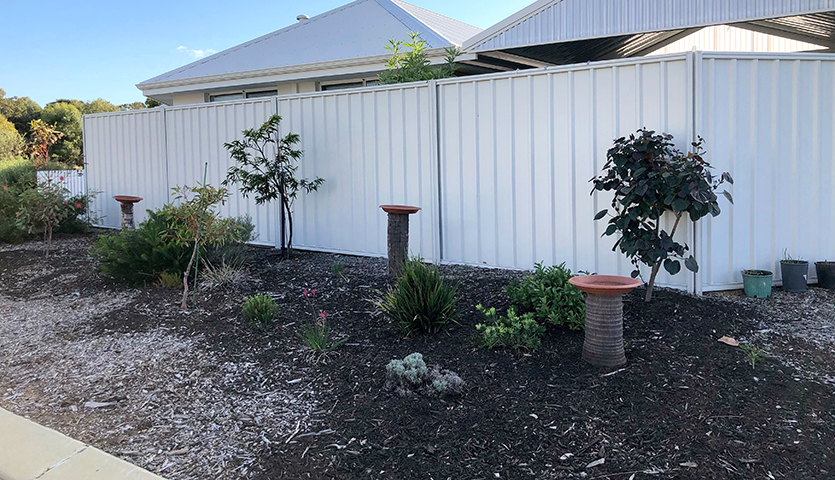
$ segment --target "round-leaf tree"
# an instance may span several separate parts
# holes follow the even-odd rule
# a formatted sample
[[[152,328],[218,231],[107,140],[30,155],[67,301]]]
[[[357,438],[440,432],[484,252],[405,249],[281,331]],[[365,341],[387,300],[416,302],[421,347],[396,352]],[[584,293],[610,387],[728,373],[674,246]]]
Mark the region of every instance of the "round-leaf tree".
[[[685,214],[694,222],[707,215],[718,216],[720,212],[716,190],[725,182],[733,185],[733,179],[726,171],[717,178],[713,176],[709,163],[704,160],[704,140],[700,138],[692,144],[692,151],[686,154],[674,148],[672,135],[641,129],[635,134],[617,139],[613,147],[607,153],[607,161],[600,176],[592,179],[595,191],[606,191],[615,193],[611,204],[613,215],[606,208],[596,214],[595,221],[610,216],[604,236],[620,234],[613,250],[618,249],[627,256],[635,267],[632,277],[640,276],[639,262],[651,268],[645,301],[651,300],[656,277],[662,265],[673,276],[681,270],[681,259],[687,269],[693,272],[698,272],[698,263],[692,255],[686,256],[690,247],[674,240],[676,231]],[[670,232],[661,227],[662,218],[668,212],[675,220]],[[724,190],[723,194],[732,205],[733,201],[731,194]]]
[[[258,129],[247,129],[242,132],[243,139],[223,144],[237,164],[229,168],[226,179],[222,184],[236,183],[240,184],[240,191],[245,197],[253,193],[257,204],[279,200],[281,212],[281,242],[284,249],[285,257],[289,258],[289,252],[292,244],[293,232],[292,206],[300,189],[309,193],[317,190],[326,181],[318,176],[312,180],[296,178],[297,163],[303,155],[302,151],[295,148],[300,141],[299,134],[289,133],[283,138],[277,137],[281,120],[280,115],[273,115]],[[272,147],[275,152],[274,156],[269,154]],[[288,233],[285,235],[285,219]]]

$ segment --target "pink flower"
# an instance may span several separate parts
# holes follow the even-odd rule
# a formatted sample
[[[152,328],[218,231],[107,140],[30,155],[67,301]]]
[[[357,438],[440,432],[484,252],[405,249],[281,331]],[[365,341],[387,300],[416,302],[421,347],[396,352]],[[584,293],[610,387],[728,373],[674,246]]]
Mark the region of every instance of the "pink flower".
[[[328,314],[327,312],[323,310],[323,311],[320,312],[319,317],[323,319],[321,320],[325,320],[327,318]]]
[[[64,180],[64,176],[62,174],[60,177],[59,175],[59,180],[63,181]]]
[[[75,204],[75,208],[79,208],[79,210],[82,206],[83,205],[79,202],[76,202]]]
[[[68,201],[65,200],[63,203],[65,204],[63,205],[68,205]]]
[[[311,294],[313,296],[315,296],[316,292],[316,289],[312,289]]]
[[[304,289],[302,293],[303,293],[303,296],[308,297],[308,290]]]
[[[8,190],[8,187],[5,185],[2,186],[3,190]]]

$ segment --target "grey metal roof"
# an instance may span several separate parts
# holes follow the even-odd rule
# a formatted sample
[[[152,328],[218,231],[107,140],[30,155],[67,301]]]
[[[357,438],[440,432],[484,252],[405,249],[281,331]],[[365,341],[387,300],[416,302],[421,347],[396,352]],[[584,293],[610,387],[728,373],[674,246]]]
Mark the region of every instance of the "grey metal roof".
[[[480,32],[478,28],[398,0],[359,0],[223,51],[140,83],[139,86],[204,77],[359,58],[386,54],[384,47],[390,38],[407,39],[410,32],[419,32],[429,48],[439,48],[454,45],[461,45],[463,41]]]
[[[477,53],[499,51],[555,63],[566,63],[640,54],[654,48],[659,48],[682,36],[707,26],[728,24],[816,44],[832,47],[835,43],[835,0],[541,0],[466,41],[463,47],[470,52]]]

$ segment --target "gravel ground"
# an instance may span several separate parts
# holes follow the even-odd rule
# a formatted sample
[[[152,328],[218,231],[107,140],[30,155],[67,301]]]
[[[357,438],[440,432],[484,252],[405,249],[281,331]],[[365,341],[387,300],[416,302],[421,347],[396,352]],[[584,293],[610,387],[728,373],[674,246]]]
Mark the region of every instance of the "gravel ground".
[[[84,253],[91,242],[86,238],[59,241],[54,264],[46,260],[11,271],[9,254],[0,258],[0,405],[173,480],[247,478],[270,445],[304,426],[316,406],[316,396],[305,376],[289,380],[271,374],[270,370],[291,370],[285,365],[271,363],[269,371],[256,359],[260,352],[240,347],[232,356],[218,353],[202,334],[191,334],[187,328],[158,327],[136,332],[98,331],[96,321],[114,315],[131,304],[136,311],[139,291],[81,282],[73,267],[94,268]],[[41,249],[39,243],[3,247],[0,251],[18,255]],[[177,309],[169,305],[148,311],[148,315],[174,315]]]
[[[835,304],[835,291],[811,287],[805,293],[788,293],[779,288],[774,289],[771,297],[766,299],[747,298],[741,291],[725,292],[710,295],[724,298],[733,303],[745,306],[756,312],[754,316],[759,330],[746,336],[741,336],[739,340],[764,346],[768,354],[778,359],[784,364],[795,369],[800,377],[819,381],[835,387]]]

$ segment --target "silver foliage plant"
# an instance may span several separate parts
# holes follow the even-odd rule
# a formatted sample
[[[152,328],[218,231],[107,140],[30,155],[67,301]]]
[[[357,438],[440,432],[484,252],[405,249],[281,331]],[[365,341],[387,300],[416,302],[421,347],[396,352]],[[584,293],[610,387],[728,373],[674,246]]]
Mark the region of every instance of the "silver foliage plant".
[[[462,394],[464,390],[465,383],[455,372],[437,367],[427,367],[421,353],[413,353],[400,360],[396,359],[389,362],[386,367],[387,378],[386,389],[394,391],[403,397],[416,392],[441,396]]]

